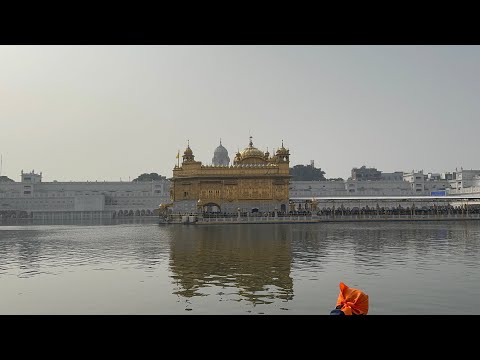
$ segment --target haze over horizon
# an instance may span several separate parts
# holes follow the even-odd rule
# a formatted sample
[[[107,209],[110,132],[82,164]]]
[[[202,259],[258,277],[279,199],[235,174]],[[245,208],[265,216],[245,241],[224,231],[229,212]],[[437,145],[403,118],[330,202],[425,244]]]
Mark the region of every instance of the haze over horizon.
[[[250,134],[255,147],[271,153],[283,143],[291,151],[290,166],[314,163],[323,170],[327,178],[348,178],[353,167],[374,167],[383,172],[422,170],[426,172],[448,172],[457,169],[480,169],[477,146],[480,129],[480,46],[470,46],[299,46],[160,46],[4,45],[0,47],[0,153],[3,161],[1,174],[19,182],[21,170],[42,172],[44,181],[129,181],[144,173],[157,173],[170,178],[178,150],[182,156],[188,140],[196,160],[211,164],[213,153],[221,140],[232,161],[236,152],[248,146]]]

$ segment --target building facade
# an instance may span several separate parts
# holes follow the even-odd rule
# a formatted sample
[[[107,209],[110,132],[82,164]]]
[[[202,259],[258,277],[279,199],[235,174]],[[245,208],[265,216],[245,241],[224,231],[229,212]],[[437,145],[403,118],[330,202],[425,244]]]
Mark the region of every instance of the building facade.
[[[450,182],[452,188],[458,190],[462,190],[466,188],[474,187],[478,187],[480,184],[480,170],[471,170],[473,169],[467,170],[462,168],[456,172],[456,176]]]
[[[380,180],[381,178],[381,172],[379,171],[375,168],[366,168],[366,166],[363,166],[359,168],[354,167],[351,171],[351,175],[350,179],[352,180],[359,181],[365,181],[369,180],[371,181]]]
[[[51,219],[108,218],[136,216],[145,216],[154,215],[158,209],[159,204],[167,202],[169,198],[169,183],[166,179],[157,181],[141,182],[42,182],[42,173],[25,173],[21,171],[21,182],[14,182],[0,183],[0,216],[5,217],[19,217]]]

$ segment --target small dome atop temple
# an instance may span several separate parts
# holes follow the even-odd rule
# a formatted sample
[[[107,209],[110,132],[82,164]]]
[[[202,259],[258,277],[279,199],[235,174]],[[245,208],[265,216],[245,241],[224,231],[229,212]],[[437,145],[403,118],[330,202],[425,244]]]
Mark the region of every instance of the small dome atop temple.
[[[289,154],[289,152],[285,147],[284,149],[283,141],[282,139],[282,145],[276,152],[277,155],[285,155]]]
[[[187,143],[187,147],[184,152],[184,155],[182,156],[183,160],[183,163],[188,162],[192,162],[194,161],[194,157],[193,152],[190,147],[189,144],[189,140]]]
[[[184,152],[184,155],[192,155],[193,153],[193,152],[189,146],[188,146]]]

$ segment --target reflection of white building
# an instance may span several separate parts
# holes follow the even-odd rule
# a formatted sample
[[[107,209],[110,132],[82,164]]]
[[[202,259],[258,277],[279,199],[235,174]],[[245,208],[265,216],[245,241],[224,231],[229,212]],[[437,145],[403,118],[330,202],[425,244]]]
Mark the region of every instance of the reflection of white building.
[[[151,216],[161,203],[167,203],[169,199],[169,183],[166,179],[158,181],[140,182],[42,182],[42,175],[34,172],[27,173],[21,172],[21,182],[0,182],[0,213],[16,216],[20,215],[36,218],[60,218],[75,219],[88,217],[93,218],[108,218],[128,216]]]

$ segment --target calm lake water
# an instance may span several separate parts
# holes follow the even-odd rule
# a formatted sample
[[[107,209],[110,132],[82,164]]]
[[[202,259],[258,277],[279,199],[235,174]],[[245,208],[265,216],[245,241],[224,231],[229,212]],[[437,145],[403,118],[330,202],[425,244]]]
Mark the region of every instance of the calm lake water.
[[[0,314],[294,314],[328,315],[335,305],[340,281],[366,292],[370,299],[369,315],[396,314],[480,314],[480,221],[461,222],[357,223],[226,225],[159,225],[153,220],[139,223],[42,225],[38,224],[0,226]]]

